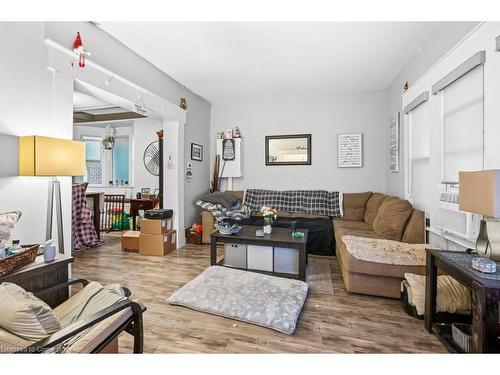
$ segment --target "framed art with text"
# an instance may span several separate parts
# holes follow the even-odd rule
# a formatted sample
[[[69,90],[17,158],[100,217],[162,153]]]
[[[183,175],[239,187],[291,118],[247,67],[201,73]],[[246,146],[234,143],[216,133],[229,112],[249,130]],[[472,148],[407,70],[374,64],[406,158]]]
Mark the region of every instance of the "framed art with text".
[[[353,134],[338,134],[338,168],[358,168],[363,166],[362,151],[362,133],[357,133]]]
[[[399,148],[400,120],[400,116],[399,112],[391,116],[389,123],[389,171],[393,173],[399,172]]]
[[[203,146],[198,144],[192,143],[191,144],[191,159],[197,161],[202,161],[203,159]]]

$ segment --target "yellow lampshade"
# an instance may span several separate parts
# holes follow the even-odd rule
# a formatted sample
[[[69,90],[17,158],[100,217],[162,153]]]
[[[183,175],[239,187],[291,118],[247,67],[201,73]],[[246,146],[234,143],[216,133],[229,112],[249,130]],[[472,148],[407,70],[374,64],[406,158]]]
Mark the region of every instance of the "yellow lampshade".
[[[500,217],[500,170],[486,170],[474,172],[459,172],[459,209],[462,211],[484,215],[495,218]]]
[[[81,176],[85,175],[85,146],[84,142],[75,141],[64,139],[36,136],[24,136],[19,138],[19,175],[24,176]]]

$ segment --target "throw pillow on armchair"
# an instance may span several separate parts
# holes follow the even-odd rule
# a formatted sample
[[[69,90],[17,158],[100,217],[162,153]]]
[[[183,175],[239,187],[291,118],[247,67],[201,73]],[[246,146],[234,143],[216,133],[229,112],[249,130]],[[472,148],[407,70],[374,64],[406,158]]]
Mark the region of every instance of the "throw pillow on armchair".
[[[14,212],[0,213],[0,247],[9,241],[11,231],[13,230],[15,225],[21,216],[21,212],[13,211]]]

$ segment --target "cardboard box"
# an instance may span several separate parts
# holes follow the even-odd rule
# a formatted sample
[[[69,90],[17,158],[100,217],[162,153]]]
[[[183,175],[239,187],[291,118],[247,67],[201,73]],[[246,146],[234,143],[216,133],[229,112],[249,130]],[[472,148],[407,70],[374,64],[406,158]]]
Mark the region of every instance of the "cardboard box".
[[[139,251],[140,255],[164,256],[176,249],[176,231],[170,231],[163,234],[150,234],[140,233],[139,242]]]
[[[172,230],[172,218],[162,220],[144,219],[146,218],[140,220],[140,232],[143,234],[164,234]]]
[[[169,246],[168,252],[171,252],[177,249],[176,234],[176,230],[172,230],[166,234],[169,236],[168,243],[168,248]]]
[[[124,251],[139,251],[139,238],[140,232],[138,231],[126,231],[126,232],[122,234],[121,241],[121,250]]]

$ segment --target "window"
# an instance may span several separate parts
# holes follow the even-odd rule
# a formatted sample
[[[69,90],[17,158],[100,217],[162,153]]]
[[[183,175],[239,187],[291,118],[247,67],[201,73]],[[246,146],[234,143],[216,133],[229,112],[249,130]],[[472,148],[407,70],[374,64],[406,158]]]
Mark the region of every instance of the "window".
[[[90,184],[102,184],[103,176],[103,170],[101,160],[101,138],[85,136],[81,139],[85,142],[86,158],[86,174],[84,177],[84,181]]]
[[[430,210],[429,203],[429,186],[427,177],[430,157],[429,130],[429,108],[427,103],[425,103],[409,112],[409,175],[409,191],[412,204],[417,208],[423,210],[428,214]]]
[[[130,155],[129,136],[117,136],[112,150],[104,150],[102,143],[102,137],[86,135],[82,135],[81,140],[85,143],[86,155],[86,174],[83,179],[84,182],[88,182],[91,185],[129,185],[130,181]]]
[[[443,171],[442,175],[443,181],[458,183],[458,171],[483,170],[483,66],[480,65],[447,87],[443,91]]]
[[[128,184],[129,180],[129,137],[116,137],[115,140],[114,146],[112,150],[112,181],[121,185]]]

